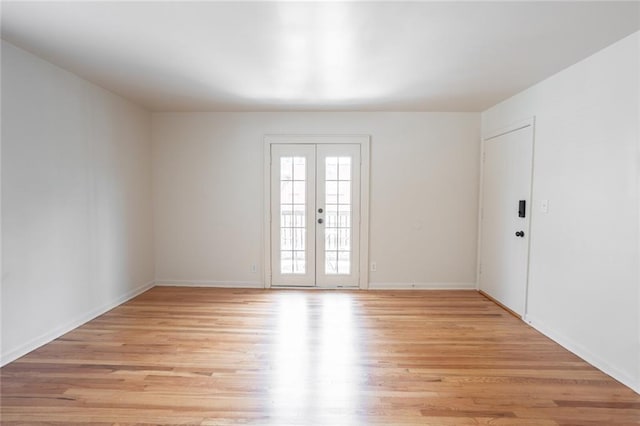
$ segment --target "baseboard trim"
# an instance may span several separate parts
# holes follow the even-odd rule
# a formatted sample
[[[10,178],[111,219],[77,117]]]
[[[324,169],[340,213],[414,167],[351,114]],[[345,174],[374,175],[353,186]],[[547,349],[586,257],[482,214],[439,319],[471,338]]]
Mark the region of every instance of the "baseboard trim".
[[[554,331],[543,322],[527,314],[523,320],[528,324],[544,335],[579,357],[604,373],[610,376],[624,385],[630,388],[635,392],[640,394],[640,384],[635,382],[634,378],[621,371],[590,351],[580,344],[574,341],[566,336]]]
[[[486,298],[506,311],[510,314],[518,319],[522,320],[523,319],[521,315],[512,310],[482,290],[478,290],[478,293],[485,297]]]
[[[3,353],[0,357],[0,366],[3,366],[13,361],[77,328],[91,320],[124,303],[143,293],[156,285],[153,280],[143,285],[128,292],[114,300],[90,311],[49,332],[43,334],[31,340],[12,350]]]
[[[418,282],[411,283],[377,282],[370,282],[368,288],[371,290],[476,290],[476,282],[432,282],[416,283]]]
[[[201,280],[203,281],[195,280],[156,280],[155,285],[158,286],[193,287],[203,287],[226,288],[264,288],[263,283],[258,281],[209,281]]]

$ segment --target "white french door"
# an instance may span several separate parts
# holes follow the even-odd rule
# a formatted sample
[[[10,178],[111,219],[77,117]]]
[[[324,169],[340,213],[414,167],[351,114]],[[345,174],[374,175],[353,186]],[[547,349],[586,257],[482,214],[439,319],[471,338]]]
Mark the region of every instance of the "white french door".
[[[359,282],[360,204],[360,144],[271,144],[271,277],[271,285],[278,286],[358,287]]]
[[[317,178],[316,205],[316,285],[333,287],[338,286],[357,286],[359,281],[359,233],[360,211],[360,146],[351,144],[325,144],[316,146]]]
[[[273,144],[271,148],[271,257],[272,285],[315,286],[315,210],[316,172],[315,145]]]

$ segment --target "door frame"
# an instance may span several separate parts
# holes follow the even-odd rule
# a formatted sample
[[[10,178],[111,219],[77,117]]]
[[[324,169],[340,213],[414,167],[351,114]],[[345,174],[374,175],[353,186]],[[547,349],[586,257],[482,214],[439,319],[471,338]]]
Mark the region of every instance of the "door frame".
[[[271,288],[272,281],[271,258],[271,144],[356,144],[360,146],[360,223],[359,227],[360,239],[359,243],[360,247],[358,264],[359,272],[359,289],[368,289],[369,236],[369,202],[370,180],[370,135],[304,135],[294,134],[292,135],[264,135],[264,172],[263,179],[264,191],[263,216],[264,220],[263,227],[263,270],[264,288]],[[306,287],[307,288],[330,288],[330,287],[315,287]]]
[[[512,124],[489,131],[483,134],[481,139],[479,192],[478,203],[478,227],[477,250],[476,273],[476,290],[481,292],[480,285],[480,278],[482,254],[482,238],[483,201],[485,153],[485,143],[500,136],[530,127],[532,130],[532,140],[531,185],[529,189],[530,211],[530,215],[528,227],[525,231],[529,237],[527,243],[526,276],[523,313],[521,319],[528,323],[527,315],[528,311],[530,258],[531,254],[531,242],[532,238],[531,231],[534,218],[535,205],[533,197],[534,183],[535,151],[535,115],[528,118],[514,122]]]

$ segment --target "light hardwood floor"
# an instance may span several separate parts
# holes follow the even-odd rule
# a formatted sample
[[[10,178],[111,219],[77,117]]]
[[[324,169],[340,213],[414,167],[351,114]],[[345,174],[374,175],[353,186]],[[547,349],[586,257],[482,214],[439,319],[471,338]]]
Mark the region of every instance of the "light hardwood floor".
[[[640,396],[560,347],[474,291],[327,291],[218,289],[157,287],[1,369],[1,407],[3,424],[89,424],[146,424],[370,425],[604,425],[640,423]]]

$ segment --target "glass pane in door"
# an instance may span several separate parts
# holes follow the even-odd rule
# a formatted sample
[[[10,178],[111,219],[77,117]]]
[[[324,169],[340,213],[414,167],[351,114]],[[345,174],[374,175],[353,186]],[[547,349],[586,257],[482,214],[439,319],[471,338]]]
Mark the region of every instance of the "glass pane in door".
[[[326,222],[324,230],[325,266],[325,274],[332,275],[348,275],[351,271],[351,208],[352,204],[351,193],[352,178],[351,157],[347,156],[325,157],[325,192]]]
[[[306,274],[306,222],[305,218],[306,200],[306,157],[280,157],[280,274]]]

